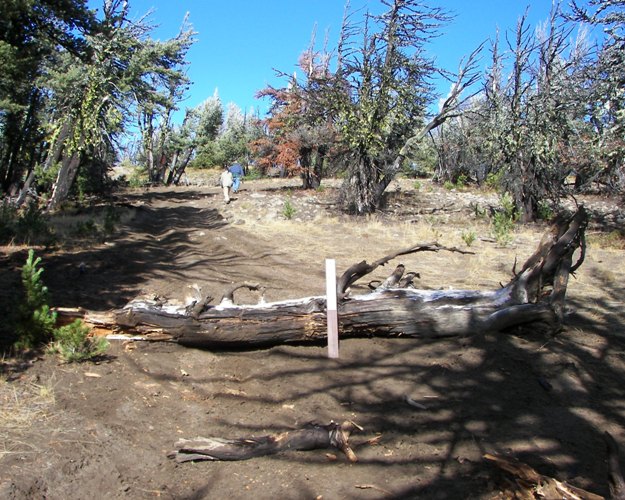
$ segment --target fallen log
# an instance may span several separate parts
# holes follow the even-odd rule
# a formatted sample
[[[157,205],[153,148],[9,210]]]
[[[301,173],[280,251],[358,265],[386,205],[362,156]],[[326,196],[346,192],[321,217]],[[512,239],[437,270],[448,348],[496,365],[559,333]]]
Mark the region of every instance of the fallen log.
[[[307,450],[333,448],[342,451],[350,462],[356,462],[357,458],[349,443],[349,437],[354,430],[363,430],[360,426],[350,421],[346,421],[341,424],[333,422],[327,425],[309,424],[302,429],[267,436],[230,439],[212,437],[208,438],[200,437],[193,439],[182,439],[175,443],[175,450],[167,455],[178,462],[199,461],[207,460],[214,461],[228,461],[245,460],[256,457],[274,454],[284,451],[293,450]]]
[[[369,294],[352,296],[349,287],[359,279],[398,256],[424,251],[433,252],[446,251],[469,253],[433,243],[420,244],[391,254],[369,265],[364,261],[350,267],[338,280],[337,288],[340,338],[378,336],[398,336],[428,338],[472,335],[487,332],[495,332],[530,323],[542,323],[555,332],[562,324],[568,276],[582,264],[585,252],[584,232],[587,224],[586,211],[581,207],[574,215],[558,220],[542,239],[537,249],[506,286],[494,291],[448,290],[417,290],[412,287],[412,279],[403,279],[405,270],[402,264],[398,265],[389,278]],[[325,297],[321,296],[252,305],[236,305],[233,301],[234,290],[243,287],[264,291],[259,285],[246,283],[232,286],[219,305],[207,305],[208,300],[197,297],[191,304],[184,306],[148,300],[134,300],[122,309],[105,312],[96,312],[79,309],[58,309],[59,318],[66,320],[78,317],[94,328],[141,337],[147,340],[173,341],[188,346],[211,348],[252,347],[289,343],[316,342],[324,340],[327,334]],[[577,261],[572,262],[577,250]]]

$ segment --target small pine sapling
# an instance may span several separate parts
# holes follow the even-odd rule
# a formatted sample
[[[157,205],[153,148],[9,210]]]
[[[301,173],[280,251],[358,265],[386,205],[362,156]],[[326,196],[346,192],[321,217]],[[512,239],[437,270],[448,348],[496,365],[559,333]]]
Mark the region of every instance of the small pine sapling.
[[[56,313],[52,312],[47,303],[49,299],[48,289],[43,283],[41,276],[44,270],[40,267],[41,257],[34,258],[34,252],[31,248],[21,274],[24,291],[24,297],[18,308],[17,340],[15,344],[18,349],[31,348],[49,340],[56,324]]]

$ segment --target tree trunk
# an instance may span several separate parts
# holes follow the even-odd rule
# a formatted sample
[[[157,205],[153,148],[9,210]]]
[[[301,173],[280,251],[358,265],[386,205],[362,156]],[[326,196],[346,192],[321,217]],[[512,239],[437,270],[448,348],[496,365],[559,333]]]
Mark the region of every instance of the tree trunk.
[[[300,161],[302,169],[303,189],[315,189],[320,188],[323,169],[323,165],[325,157],[325,146],[319,146],[315,149],[309,148],[302,148],[300,151]]]
[[[327,153],[327,148],[325,145],[317,146],[317,150],[314,158],[313,167],[313,175],[312,188],[316,189],[320,187],[323,174],[323,166],[325,161],[325,157]]]
[[[401,288],[405,270],[403,265],[398,265],[391,277],[371,293],[352,297],[349,292],[349,285],[398,256],[424,251],[438,252],[442,250],[466,253],[454,248],[446,248],[436,244],[422,244],[396,252],[370,264],[363,261],[352,266],[340,277],[337,288],[340,338],[374,336],[431,338],[496,332],[531,323],[540,323],[555,331],[561,326],[568,274],[575,271],[584,259],[584,232],[587,220],[586,211],[582,208],[571,217],[559,220],[544,236],[537,250],[506,286],[494,291],[442,290],[418,290],[411,288]],[[59,318],[67,321],[79,316],[93,327],[139,336],[148,340],[167,340],[189,346],[211,348],[255,347],[287,343],[318,342],[325,339],[327,329],[325,296],[254,305],[234,305],[233,292],[240,287],[259,289],[260,285],[242,284],[234,287],[217,306],[207,306],[200,298],[186,307],[141,300],[133,301],[122,309],[101,313],[78,310],[59,310]],[[580,252],[574,264],[573,256],[578,248]]]
[[[374,212],[378,207],[384,190],[379,189],[377,170],[371,157],[365,154],[359,156],[352,167],[348,176],[344,181],[342,188],[343,205],[345,209],[351,213],[362,215]]]
[[[64,158],[56,179],[48,205],[48,211],[57,208],[67,197],[75,179],[80,165],[82,154],[79,150],[72,152],[71,156]]]
[[[59,161],[66,141],[71,131],[70,125],[70,121],[66,120],[59,131],[54,142],[50,147],[46,158],[43,167],[44,172],[48,171],[55,164]],[[29,193],[29,191],[35,179],[35,170],[31,169],[22,187],[19,195],[15,204],[19,207],[24,203]]]
[[[145,159],[149,182],[155,182],[156,175],[155,162],[154,158],[155,156],[154,145],[155,140],[154,123],[154,112],[149,110],[143,110],[140,115],[138,122],[139,128],[141,132],[143,152]]]
[[[192,147],[184,151],[184,155],[181,160],[179,155],[176,163],[171,182],[175,185],[179,184],[181,179],[185,172],[186,168],[192,157],[195,149],[196,148]]]
[[[178,185],[190,161],[194,151],[196,147],[192,147],[182,151],[178,151],[177,156],[175,164],[172,159],[172,168],[170,176],[170,179],[166,180],[168,185],[172,184]]]
[[[18,193],[20,180],[30,165],[31,169],[37,152],[35,143],[40,135],[34,132],[37,128],[37,112],[40,106],[41,92],[36,88],[29,93],[28,100],[28,109],[23,117],[22,112],[14,113],[8,113],[8,119],[5,120],[6,137],[5,148],[8,154],[6,165],[4,161],[0,167],[0,171],[4,172],[4,166],[6,166],[6,178],[2,179],[3,192],[7,192],[12,196]]]

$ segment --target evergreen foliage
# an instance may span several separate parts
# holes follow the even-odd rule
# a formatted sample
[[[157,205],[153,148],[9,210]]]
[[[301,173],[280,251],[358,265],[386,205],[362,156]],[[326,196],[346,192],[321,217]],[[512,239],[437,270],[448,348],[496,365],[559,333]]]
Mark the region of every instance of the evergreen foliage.
[[[17,349],[36,348],[48,342],[48,350],[58,354],[66,362],[84,361],[103,354],[109,346],[105,338],[89,336],[90,329],[80,320],[76,320],[71,324],[56,328],[57,314],[50,310],[48,289],[44,284],[41,276],[44,271],[40,257],[35,258],[34,251],[30,248],[26,262],[22,269],[22,282],[24,295],[19,305],[16,326],[17,339],[14,344]]]
[[[47,209],[58,207],[73,191],[82,196],[89,191],[108,188],[105,179],[107,170],[116,159],[119,136],[138,115],[151,126],[144,128],[143,146],[150,151],[145,157],[164,163],[156,155],[169,154],[176,148],[170,144],[170,117],[188,87],[185,66],[186,53],[194,40],[194,33],[185,19],[178,36],[164,42],[152,40],[149,35],[153,28],[145,18],[130,22],[128,2],[121,0],[105,1],[99,18],[88,8],[85,0],[24,1],[8,0],[0,5],[0,65],[8,70],[0,74],[0,184],[3,194],[18,192],[17,205],[24,203],[28,193],[34,189],[47,200]],[[149,162],[148,169],[152,180],[167,181],[167,175]],[[152,124],[165,123],[162,131]]]
[[[512,233],[517,217],[516,209],[513,198],[508,193],[504,193],[500,198],[500,208],[496,210],[492,213],[491,224],[492,233],[499,244],[506,245],[512,241]]]
[[[61,359],[67,363],[85,361],[104,354],[108,348],[109,344],[105,338],[89,335],[90,329],[79,318],[73,322],[54,330],[54,340],[48,347],[49,352],[58,354]]]
[[[16,327],[17,339],[15,344],[17,348],[32,348],[48,341],[51,337],[55,327],[56,319],[56,313],[52,312],[48,304],[49,296],[48,289],[40,278],[44,270],[40,265],[41,261],[40,257],[35,258],[34,251],[30,248],[27,260],[21,272],[24,296],[18,307],[18,319]]]
[[[459,179],[489,183],[512,196],[520,220],[529,221],[541,216],[545,200],[554,206],[571,191],[590,190],[620,194],[625,193],[625,57],[625,0],[593,0],[556,3],[547,21],[532,28],[522,14],[515,30],[491,38],[491,63],[476,93],[478,48],[461,64],[457,75],[442,72],[426,54],[429,43],[451,19],[445,11],[418,0],[382,0],[379,13],[347,11],[336,48],[316,50],[314,36],[298,62],[300,75],[290,74],[284,88],[267,88],[258,93],[271,99],[270,115],[263,121],[232,106],[225,110],[216,94],[194,109],[187,110],[182,125],[173,120],[189,87],[186,56],[196,37],[186,17],[177,35],[166,41],[155,40],[149,16],[131,21],[126,0],[106,0],[99,14],[89,8],[86,0],[3,0],[0,7],[0,195],[19,208],[35,197],[47,211],[59,207],[68,196],[82,196],[110,188],[107,170],[125,154],[146,175],[148,183],[179,183],[187,167],[212,167],[237,161],[265,172],[274,167],[289,175],[302,175],[304,188],[318,188],[323,175],[334,174],[344,178],[341,200],[345,209],[361,214],[378,209],[385,189],[398,173],[413,175],[415,161],[439,181],[457,185]],[[452,86],[438,113],[431,110],[436,101],[431,78],[435,74],[447,76]],[[132,127],[139,127],[140,138],[133,153],[122,152],[120,137]],[[423,141],[430,135],[434,139],[437,161]],[[573,187],[563,181],[574,174]],[[0,227],[0,238],[9,231]]]
[[[0,201],[0,244],[28,244],[26,245],[39,244],[47,245],[54,242],[55,236],[49,224],[49,220],[39,207],[35,201],[31,202],[21,209],[18,209],[7,200]]]

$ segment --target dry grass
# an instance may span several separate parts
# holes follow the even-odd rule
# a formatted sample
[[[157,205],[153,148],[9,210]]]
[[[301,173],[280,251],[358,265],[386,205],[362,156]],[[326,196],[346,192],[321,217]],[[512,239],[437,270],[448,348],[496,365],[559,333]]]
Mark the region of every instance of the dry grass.
[[[513,244],[503,248],[489,239],[489,226],[487,221],[473,221],[470,226],[449,224],[436,217],[431,217],[418,223],[406,221],[390,223],[376,216],[365,217],[360,220],[351,219],[346,221],[340,217],[324,214],[311,221],[288,221],[277,219],[245,224],[245,230],[266,241],[280,241],[280,251],[290,255],[299,255],[313,264],[318,263],[320,267],[324,258],[335,258],[339,274],[351,265],[362,260],[371,262],[391,252],[418,244],[436,242],[448,247],[455,247],[475,253],[472,255],[451,254],[447,252],[431,253],[427,252],[404,256],[392,262],[391,267],[402,262],[409,269],[420,273],[423,280],[416,285],[420,287],[433,288],[446,287],[476,289],[493,289],[512,278],[512,267],[516,258],[520,266],[534,250],[542,234],[542,228],[520,228],[515,231]],[[463,231],[468,229],[475,233],[476,238],[469,248],[463,238]],[[386,277],[392,268],[386,267],[373,273],[371,279]],[[493,266],[493,262],[503,262],[508,264]],[[327,248],[332,248],[332,255],[328,254]]]
[[[4,245],[0,245],[0,253],[7,256],[11,256],[13,254],[22,252],[26,255],[29,249],[34,249],[36,252],[40,250],[46,248],[42,245],[30,245],[22,243],[16,243],[12,241]]]
[[[30,446],[20,440],[21,433],[30,429],[37,423],[48,418],[51,410],[55,403],[54,378],[41,383],[32,382],[16,384],[1,378],[0,383],[0,455],[15,453],[23,453]]]
[[[625,250],[625,234],[619,231],[615,230],[610,232],[587,232],[587,242],[589,247],[594,247],[604,249]]]

